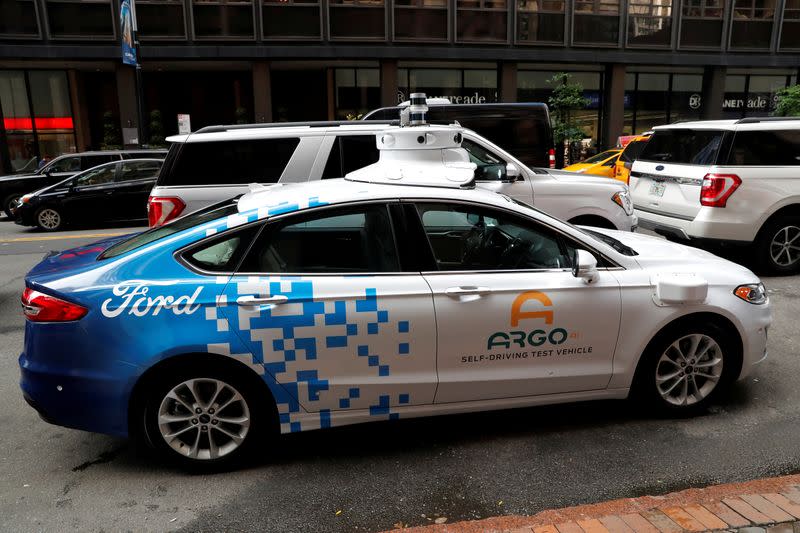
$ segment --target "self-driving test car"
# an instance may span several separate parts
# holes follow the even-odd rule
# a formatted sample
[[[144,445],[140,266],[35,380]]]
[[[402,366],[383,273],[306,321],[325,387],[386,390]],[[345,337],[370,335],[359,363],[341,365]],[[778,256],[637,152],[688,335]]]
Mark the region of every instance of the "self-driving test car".
[[[460,127],[413,125],[388,128],[376,137],[380,160],[341,179],[260,188],[134,236],[105,241],[49,256],[27,274],[22,300],[26,321],[21,384],[25,398],[46,420],[69,427],[136,438],[190,467],[226,464],[253,451],[268,455],[267,440],[274,435],[370,421],[635,395],[655,410],[682,413],[703,409],[724,388],[766,357],[766,338],[771,315],[765,288],[751,271],[703,251],[638,234],[575,227],[503,195],[472,188],[475,166],[461,147]]]

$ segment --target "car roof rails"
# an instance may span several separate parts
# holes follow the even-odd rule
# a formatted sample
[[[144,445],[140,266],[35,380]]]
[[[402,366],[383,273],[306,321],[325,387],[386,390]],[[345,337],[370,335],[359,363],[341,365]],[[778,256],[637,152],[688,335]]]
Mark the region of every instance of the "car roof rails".
[[[295,122],[281,122],[227,125],[216,125],[204,127],[192,133],[216,133],[229,131],[253,129],[286,128],[291,127],[304,127],[317,128],[336,127],[346,125],[352,125],[365,126],[364,122],[356,121],[340,120],[342,121],[317,121]],[[399,125],[399,120],[386,120],[384,121],[370,121],[369,124]]]
[[[737,120],[734,124],[747,124],[765,122],[797,121],[800,120],[800,117],[795,116],[793,117],[747,117]]]
[[[463,128],[457,125],[430,125],[425,122],[425,115],[428,110],[424,93],[412,93],[411,104],[401,111],[400,127],[391,127],[376,135],[376,143],[380,154],[378,162],[347,174],[344,178],[350,181],[386,184],[458,188],[469,188],[474,187],[476,165],[470,161],[469,153],[461,147]]]

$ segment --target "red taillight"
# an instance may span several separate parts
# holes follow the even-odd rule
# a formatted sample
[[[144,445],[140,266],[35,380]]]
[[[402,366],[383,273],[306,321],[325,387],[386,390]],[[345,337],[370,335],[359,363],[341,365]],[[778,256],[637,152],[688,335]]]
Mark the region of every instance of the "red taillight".
[[[176,218],[182,213],[186,206],[184,202],[179,198],[175,197],[149,197],[148,202],[148,219],[150,227],[160,226]]]
[[[556,164],[555,154],[555,150],[551,148],[548,152],[549,164],[549,168],[555,168]]]
[[[737,175],[727,174],[708,174],[703,178],[700,196],[700,201],[701,205],[711,207],[725,207],[728,199],[741,184],[741,180]]]
[[[27,319],[34,322],[62,322],[78,320],[87,314],[88,310],[84,307],[42,293],[26,287],[21,298],[24,313]]]

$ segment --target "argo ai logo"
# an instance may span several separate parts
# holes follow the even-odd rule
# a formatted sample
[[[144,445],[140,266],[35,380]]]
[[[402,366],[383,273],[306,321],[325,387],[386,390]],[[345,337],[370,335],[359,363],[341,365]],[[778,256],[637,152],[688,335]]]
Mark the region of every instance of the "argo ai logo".
[[[509,349],[513,346],[523,348],[527,346],[537,347],[547,343],[555,345],[563,344],[570,335],[565,328],[555,328],[535,329],[527,331],[523,330],[503,332],[496,332],[489,337],[487,344],[487,349],[498,347]],[[538,291],[529,291],[521,294],[515,299],[511,307],[510,324],[512,328],[519,327],[520,320],[535,319],[542,319],[546,325],[551,326],[554,320],[554,313],[552,309],[552,301],[545,293]],[[524,303],[534,300],[543,308],[539,310],[522,310]]]

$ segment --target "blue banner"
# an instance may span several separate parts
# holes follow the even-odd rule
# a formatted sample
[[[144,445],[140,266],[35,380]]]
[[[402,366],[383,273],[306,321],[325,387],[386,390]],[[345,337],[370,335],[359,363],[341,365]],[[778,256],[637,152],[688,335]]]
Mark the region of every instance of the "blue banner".
[[[121,4],[120,15],[121,42],[122,60],[124,64],[135,66],[137,65],[137,57],[133,39],[134,39],[133,15],[131,3],[132,0],[122,0]]]

